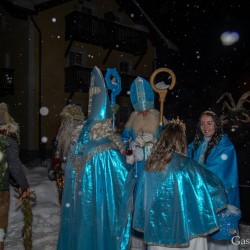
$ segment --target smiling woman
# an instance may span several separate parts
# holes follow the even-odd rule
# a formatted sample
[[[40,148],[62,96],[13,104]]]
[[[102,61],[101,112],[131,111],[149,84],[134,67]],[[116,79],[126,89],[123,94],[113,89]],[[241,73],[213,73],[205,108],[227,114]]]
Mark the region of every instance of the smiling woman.
[[[208,139],[212,137],[212,136],[215,132],[215,123],[212,117],[208,115],[205,114],[201,117],[200,122],[200,128],[204,136]]]
[[[218,176],[224,185],[227,195],[228,200],[228,204],[233,206],[239,209],[240,207],[239,195],[238,178],[238,168],[236,152],[234,146],[226,134],[223,133],[222,125],[218,117],[214,112],[210,111],[204,111],[200,116],[194,141],[189,145],[188,150],[188,155]],[[233,245],[230,240],[225,240],[221,241],[217,240],[211,240],[209,246],[209,250],[216,249],[238,249],[238,245]]]

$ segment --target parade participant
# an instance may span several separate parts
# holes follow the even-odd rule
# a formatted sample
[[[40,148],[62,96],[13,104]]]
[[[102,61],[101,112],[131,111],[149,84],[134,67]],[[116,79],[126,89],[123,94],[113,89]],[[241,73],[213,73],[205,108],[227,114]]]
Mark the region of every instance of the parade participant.
[[[51,160],[51,166],[48,170],[49,179],[53,181],[56,180],[57,185],[58,189],[58,195],[60,205],[61,203],[61,199],[64,182],[64,176],[65,166],[68,149],[71,143],[76,142],[77,140],[85,120],[85,117],[81,109],[81,107],[74,104],[69,104],[65,106],[60,114],[61,119],[61,123],[58,131],[54,145],[54,151],[53,156]]]
[[[85,117],[80,106],[73,104],[69,104],[65,106],[60,114],[61,119],[61,123],[56,137],[56,153],[61,161],[61,162],[65,162],[66,160],[67,153],[69,146],[72,142],[77,141],[79,135],[85,120]]]
[[[154,143],[155,143],[159,134],[161,127],[159,126],[160,116],[160,112],[154,108],[154,93],[152,87],[148,81],[141,77],[137,77],[131,84],[130,93],[130,99],[133,106],[134,110],[131,114],[129,119],[122,133],[122,141],[131,149],[133,149],[134,154],[131,160],[131,164],[135,163],[138,178],[139,177],[145,162],[145,161],[149,155]],[[166,124],[166,119],[164,119],[164,124]]]
[[[194,141],[189,145],[188,150],[188,154],[189,156],[205,166],[209,170],[219,177],[225,187],[227,195],[228,200],[228,204],[234,206],[239,209],[240,207],[239,191],[238,182],[238,169],[236,152],[234,146],[226,134],[223,133],[223,128],[221,123],[218,117],[214,112],[210,111],[204,111],[200,116]],[[232,244],[231,240],[223,240],[221,241],[209,239],[209,248],[210,250],[214,249],[219,250],[228,249],[238,249],[238,247]]]
[[[0,250],[4,250],[4,237],[6,233],[8,223],[9,203],[9,196],[10,174],[14,179],[19,187],[19,192],[21,195],[25,192],[29,195],[29,185],[24,172],[22,164],[19,158],[19,126],[9,114],[7,105],[5,103],[1,103],[0,106]]]
[[[101,71],[95,66],[91,75],[91,80],[89,94],[88,118],[83,127],[78,140],[76,144],[70,146],[66,164],[65,181],[62,202],[61,224],[58,243],[58,249],[90,250],[126,250],[129,248],[131,224],[132,202],[132,196],[134,177],[133,169],[130,165],[126,164],[126,157],[122,154],[124,148],[120,138],[112,126],[112,113],[107,91]]]
[[[145,164],[143,172],[139,182],[138,192],[136,198],[133,225],[135,229],[144,233],[144,240],[147,244],[147,250],[179,249],[207,250],[207,241],[206,236],[219,229],[216,218],[216,213],[225,208],[227,200],[223,185],[219,179],[215,175],[193,160],[186,156],[187,142],[186,143],[185,125],[178,119],[167,124],[163,130],[159,139],[154,146],[151,154]]]
[[[137,183],[141,174],[145,161],[150,154],[151,150],[159,135],[161,128],[159,125],[160,117],[160,112],[154,108],[154,93],[152,88],[149,82],[145,79],[141,77],[137,77],[131,84],[130,93],[130,99],[133,106],[134,110],[131,114],[129,119],[122,133],[122,140],[128,149],[132,150],[133,154],[127,157],[127,162],[133,165],[135,169],[136,173],[136,184],[134,194],[134,201],[137,191]],[[142,240],[142,236],[140,233],[133,231],[132,236],[132,247],[140,249],[144,249],[145,245]],[[164,119],[164,123],[166,124],[166,119]]]

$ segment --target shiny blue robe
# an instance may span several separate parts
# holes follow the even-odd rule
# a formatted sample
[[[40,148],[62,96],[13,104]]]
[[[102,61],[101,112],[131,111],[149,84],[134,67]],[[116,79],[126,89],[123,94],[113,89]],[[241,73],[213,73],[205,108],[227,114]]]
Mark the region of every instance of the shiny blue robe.
[[[174,153],[171,161],[167,166],[165,171],[158,173],[144,170],[139,181],[139,186],[135,206],[133,225],[134,229],[138,231],[144,232],[144,240],[147,244],[171,247],[181,247],[188,246],[191,239],[195,237],[204,236],[218,230],[216,218],[216,213],[225,208],[227,201],[223,185],[215,175],[188,157],[181,156],[180,154]]]
[[[227,194],[228,198],[228,204],[233,205],[240,208],[239,190],[238,183],[238,169],[237,158],[236,154],[235,149],[232,143],[229,139],[227,135],[224,134],[221,139],[218,145],[214,147],[208,156],[205,164],[204,165],[205,167],[219,177],[226,189]],[[204,153],[202,149],[202,141],[198,148],[194,153],[193,159],[199,161],[200,156]],[[192,153],[193,141],[188,148],[188,154],[191,158]]]
[[[134,175],[133,168],[125,163],[125,157],[108,138],[104,138],[97,140],[90,140],[88,132],[91,125],[89,121],[87,121],[80,136],[77,144],[71,146],[67,160],[65,176],[65,181],[62,200],[61,225],[59,234],[58,249],[69,250],[127,250],[129,246],[131,226],[132,200],[132,195],[134,187]]]

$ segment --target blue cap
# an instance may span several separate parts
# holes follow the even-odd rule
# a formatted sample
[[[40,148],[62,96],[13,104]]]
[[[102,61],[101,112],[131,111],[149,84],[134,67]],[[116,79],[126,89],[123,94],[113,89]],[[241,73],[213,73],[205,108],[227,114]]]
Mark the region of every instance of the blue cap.
[[[99,68],[95,66],[92,71],[91,74],[91,80],[89,92],[88,114],[88,119],[91,120],[96,120],[94,121],[102,120],[110,118],[112,118],[112,112],[107,90],[104,79],[102,73]]]
[[[132,83],[131,85],[130,92],[130,99],[135,111],[139,111],[149,109],[153,109],[154,107],[154,92],[149,82],[145,79],[141,77],[137,77]]]

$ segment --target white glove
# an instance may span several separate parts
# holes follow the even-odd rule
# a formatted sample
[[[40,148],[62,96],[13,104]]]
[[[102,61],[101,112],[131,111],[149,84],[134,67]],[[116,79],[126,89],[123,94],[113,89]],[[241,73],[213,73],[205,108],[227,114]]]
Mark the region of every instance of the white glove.
[[[144,146],[145,142],[142,138],[143,137],[139,134],[138,134],[134,142],[135,142],[135,145],[142,147]]]
[[[134,142],[132,145],[132,149],[134,157],[134,161],[136,162],[141,161],[144,159],[144,155],[143,148],[141,147],[136,146],[136,145]]]
[[[132,165],[134,164],[135,160],[133,153],[132,155],[126,155],[126,163]]]
[[[148,132],[144,132],[142,136],[142,138],[145,143],[150,142],[155,143],[156,139],[153,134]]]

